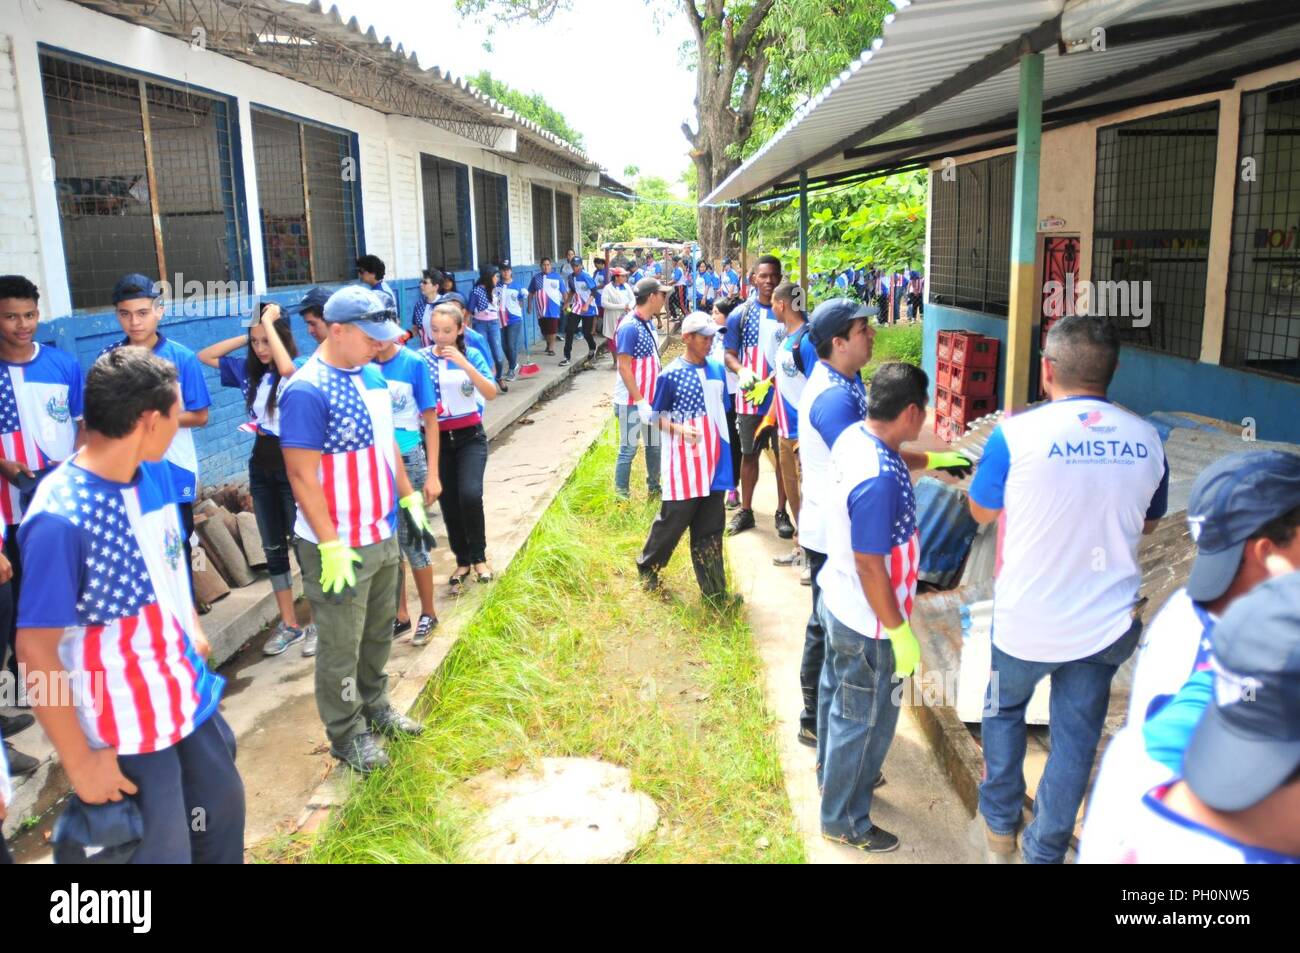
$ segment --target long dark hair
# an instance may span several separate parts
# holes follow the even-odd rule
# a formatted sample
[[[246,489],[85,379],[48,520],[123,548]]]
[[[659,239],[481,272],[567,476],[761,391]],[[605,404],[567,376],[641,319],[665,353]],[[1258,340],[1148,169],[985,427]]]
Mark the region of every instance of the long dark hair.
[[[252,326],[248,330],[248,355],[246,361],[247,391],[245,396],[247,409],[252,409],[263,376],[269,372],[271,376],[266,411],[268,416],[273,415],[277,402],[280,374],[272,356],[271,364],[265,364],[258,358],[252,345]],[[277,334],[291,358],[296,357],[298,352],[288,320],[283,314],[274,321],[274,327]]]
[[[460,307],[454,303],[449,302],[435,306],[434,314],[446,314],[455,318],[458,330],[456,341],[456,346],[463,354],[467,353],[465,342],[465,317]]]

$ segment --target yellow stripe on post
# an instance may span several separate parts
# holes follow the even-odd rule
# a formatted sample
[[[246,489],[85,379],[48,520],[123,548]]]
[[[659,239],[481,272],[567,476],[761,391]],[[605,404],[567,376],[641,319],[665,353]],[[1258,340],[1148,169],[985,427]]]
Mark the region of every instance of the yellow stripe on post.
[[[1021,58],[1019,65],[1019,98],[1010,261],[1010,290],[1004,407],[1009,411],[1022,408],[1028,403],[1032,365],[1034,358],[1033,326],[1041,298],[1035,283],[1035,259],[1037,248],[1037,222],[1042,123],[1043,54],[1027,54]]]

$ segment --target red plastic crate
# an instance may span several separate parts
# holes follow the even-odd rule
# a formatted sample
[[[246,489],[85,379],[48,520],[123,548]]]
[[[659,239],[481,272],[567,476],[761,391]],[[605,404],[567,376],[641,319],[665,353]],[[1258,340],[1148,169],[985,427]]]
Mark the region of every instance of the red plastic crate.
[[[956,332],[952,340],[948,358],[953,364],[973,368],[997,367],[1000,342],[996,339],[966,332]]]
[[[937,386],[935,394],[935,406],[936,416],[949,416],[951,412],[952,398],[951,392],[941,386]]]
[[[937,336],[937,356],[940,361],[949,361],[951,356],[952,342],[953,335],[957,332],[940,330]]]
[[[935,433],[942,440],[948,443],[952,443],[962,435],[963,430],[954,423],[950,418],[936,414],[935,421]]]
[[[970,367],[958,364],[950,364],[946,379],[941,364],[939,372],[940,383],[952,393],[970,397],[992,396],[996,391],[996,380],[997,372],[995,367]]]
[[[982,396],[978,397],[956,394],[949,394],[949,409],[943,412],[954,423],[960,427],[963,432],[970,423],[979,418],[992,413],[995,409],[996,399],[992,396]]]
[[[940,359],[937,363],[936,370],[936,385],[951,390],[950,382],[951,378],[952,366],[950,362],[945,360]]]

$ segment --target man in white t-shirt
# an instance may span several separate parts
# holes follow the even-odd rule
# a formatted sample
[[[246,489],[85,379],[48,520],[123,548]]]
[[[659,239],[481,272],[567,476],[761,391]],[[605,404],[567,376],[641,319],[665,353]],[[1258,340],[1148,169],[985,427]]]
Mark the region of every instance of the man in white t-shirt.
[[[1000,565],[994,592],[992,673],[981,732],[986,769],[979,796],[989,849],[997,859],[1013,854],[1026,788],[1023,767],[1026,739],[1025,709],[1039,680],[1051,675],[1051,752],[1036,794],[1034,820],[1025,830],[1021,853],[1027,863],[1063,862],[1099,742],[1114,673],[1135,649],[1142,624],[1133,618],[1141,576],[1136,553],[1141,534],[1152,531],[1167,506],[1168,469],[1159,435],[1148,422],[1111,404],[1105,396],[1118,362],[1119,331],[1103,317],[1076,314],[1063,319],[1051,328],[1041,362],[1041,379],[1052,402],[1004,420],[990,436],[970,490],[971,513],[982,524],[1001,518]]]

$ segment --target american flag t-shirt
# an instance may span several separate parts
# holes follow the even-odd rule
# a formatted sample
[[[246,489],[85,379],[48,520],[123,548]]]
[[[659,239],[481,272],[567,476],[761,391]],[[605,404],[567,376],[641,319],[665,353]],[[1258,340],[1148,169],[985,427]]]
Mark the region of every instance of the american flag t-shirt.
[[[113,483],[77,466],[75,457],[55,470],[39,487],[18,534],[25,565],[43,567],[41,572],[24,575],[19,608],[19,627],[64,629],[58,652],[78,691],[78,717],[92,747],[113,747],[119,755],[147,753],[174,745],[190,734],[217,709],[225,679],[210,671],[192,642],[194,615],[179,514],[166,465],[143,463],[133,483]]]
[[[653,403],[661,367],[657,342],[651,323],[641,319],[638,313],[632,312],[618,327],[615,338],[616,350],[620,356],[625,354],[630,356],[633,377],[644,399]],[[620,373],[615,374],[614,403],[620,406],[631,406],[635,403]]]
[[[0,454],[4,459],[24,464],[33,472],[48,467],[50,462],[38,447],[32,430],[23,428],[14,385],[8,368],[4,368],[0,375]],[[18,522],[22,515],[18,487],[5,481],[0,481],[0,515],[7,526]]]
[[[291,380],[280,401],[281,444],[284,448],[317,450],[322,454],[318,473],[330,516],[341,539],[351,547],[370,545],[391,537],[396,527],[395,451],[391,401],[386,381],[374,365],[348,370],[335,368],[313,355]],[[306,540],[318,541],[300,507],[294,531]]]
[[[693,499],[733,487],[725,407],[725,371],[717,362],[707,359],[702,366],[678,357],[665,371],[657,384],[653,408],[673,423],[696,429],[702,435],[693,444],[676,432],[661,433],[660,442],[663,499],[669,501]]]
[[[778,331],[784,331],[784,325],[775,319],[770,308],[755,302],[742,306],[739,324],[739,341],[735,348],[742,366],[752,371],[758,380],[766,379],[773,371],[769,357]],[[754,404],[747,400],[743,393],[737,390],[735,397],[735,411],[741,414],[754,414],[765,413],[772,398],[771,390],[762,404]]]

